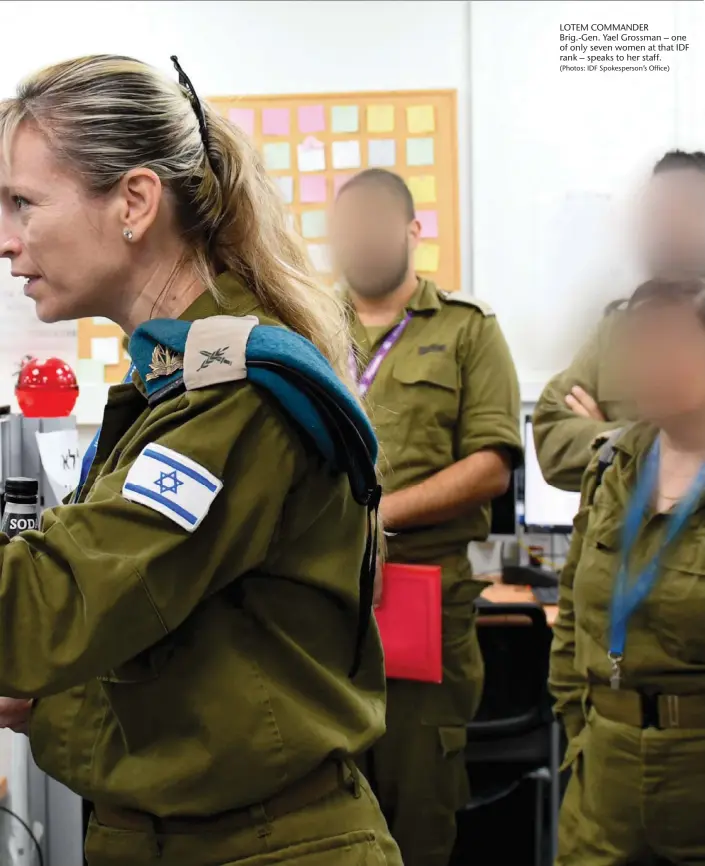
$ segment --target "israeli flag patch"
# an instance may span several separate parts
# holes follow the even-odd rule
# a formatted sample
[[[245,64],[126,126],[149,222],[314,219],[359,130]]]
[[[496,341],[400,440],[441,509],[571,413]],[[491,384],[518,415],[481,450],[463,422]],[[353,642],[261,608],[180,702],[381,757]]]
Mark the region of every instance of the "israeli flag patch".
[[[130,469],[123,487],[122,494],[125,499],[145,506],[161,513],[189,532],[193,532],[202,522],[223,485],[221,481],[196,462],[173,450],[157,444],[150,444],[144,448]]]

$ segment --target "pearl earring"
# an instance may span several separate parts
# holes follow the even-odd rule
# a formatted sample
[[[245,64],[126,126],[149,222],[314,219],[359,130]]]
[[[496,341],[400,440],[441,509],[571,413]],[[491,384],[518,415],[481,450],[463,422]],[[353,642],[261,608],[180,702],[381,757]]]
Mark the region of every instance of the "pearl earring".
[[[126,227],[123,231],[123,235],[124,237],[127,241],[131,241],[133,238],[133,233],[131,229],[127,228]]]

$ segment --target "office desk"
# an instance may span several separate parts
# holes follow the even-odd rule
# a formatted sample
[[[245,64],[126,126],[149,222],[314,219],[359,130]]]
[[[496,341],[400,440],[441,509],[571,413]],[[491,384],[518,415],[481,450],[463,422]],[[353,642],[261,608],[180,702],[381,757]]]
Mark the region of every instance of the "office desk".
[[[497,576],[494,583],[483,591],[482,597],[491,602],[504,604],[521,603],[531,603],[535,605],[536,601],[529,587],[522,586],[502,584]],[[548,625],[552,628],[558,612],[558,605],[549,605],[544,608]],[[503,623],[507,624],[512,618],[508,617],[500,619],[493,616],[491,622],[498,624]],[[522,617],[517,617],[517,624],[521,624]],[[482,613],[480,609],[478,618],[482,620]]]

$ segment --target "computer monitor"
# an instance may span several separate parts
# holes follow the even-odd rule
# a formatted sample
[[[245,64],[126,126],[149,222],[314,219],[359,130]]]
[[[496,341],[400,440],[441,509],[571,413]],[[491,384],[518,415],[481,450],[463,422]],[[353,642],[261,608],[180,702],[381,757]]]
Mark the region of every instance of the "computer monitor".
[[[491,501],[491,524],[490,535],[495,536],[515,536],[517,532],[516,484],[516,473],[512,472],[509,489],[502,495]]]
[[[523,521],[526,530],[536,532],[571,533],[573,525],[573,520],[579,509],[580,497],[579,493],[567,492],[554,487],[546,482],[540,467],[535,449],[531,417],[527,416],[525,420],[524,510]]]

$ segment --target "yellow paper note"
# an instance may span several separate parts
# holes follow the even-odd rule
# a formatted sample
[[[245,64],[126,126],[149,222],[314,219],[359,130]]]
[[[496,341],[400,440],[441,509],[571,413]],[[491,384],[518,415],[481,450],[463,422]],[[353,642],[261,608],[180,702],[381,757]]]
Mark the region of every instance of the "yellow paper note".
[[[408,179],[408,186],[416,205],[436,202],[436,180],[434,175],[426,175],[424,176],[415,176]]]
[[[424,106],[411,106],[407,108],[407,124],[408,132],[413,133],[426,133],[435,131],[435,119],[433,106],[426,105]]]
[[[415,271],[423,273],[435,273],[438,271],[440,255],[440,249],[437,244],[423,243],[417,247],[415,254]]]
[[[395,126],[394,115],[394,106],[388,105],[370,105],[367,110],[367,128],[368,132],[380,133],[393,131]]]

